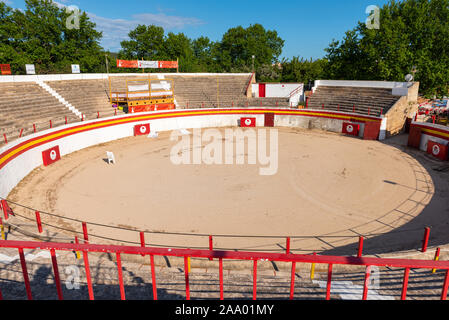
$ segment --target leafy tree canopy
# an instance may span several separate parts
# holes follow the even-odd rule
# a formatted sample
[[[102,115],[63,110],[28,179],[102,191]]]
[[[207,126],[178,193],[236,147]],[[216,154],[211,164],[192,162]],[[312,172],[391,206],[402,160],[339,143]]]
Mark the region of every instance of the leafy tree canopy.
[[[417,67],[415,80],[420,82],[421,90],[428,95],[435,94],[447,94],[449,82],[449,0],[405,0],[400,2],[392,0],[380,9],[380,29],[368,29],[366,24],[361,22],[352,30],[348,31],[342,41],[333,41],[327,49],[328,66],[326,76],[335,79],[384,80],[393,81],[404,81],[406,75],[411,73],[413,65]]]

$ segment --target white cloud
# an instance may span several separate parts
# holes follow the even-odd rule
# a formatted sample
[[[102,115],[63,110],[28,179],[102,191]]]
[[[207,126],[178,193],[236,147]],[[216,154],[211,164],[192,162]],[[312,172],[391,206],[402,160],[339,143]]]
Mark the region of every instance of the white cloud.
[[[120,42],[128,38],[128,33],[140,24],[145,25],[155,25],[160,26],[167,30],[178,29],[178,30],[188,26],[194,26],[203,24],[204,22],[196,18],[168,15],[162,12],[156,14],[150,13],[146,13],[136,14],[132,16],[132,20],[120,19],[113,19],[100,16],[90,12],[86,12],[91,21],[97,24],[97,30],[103,32],[102,46],[106,49],[113,51],[116,51],[120,49]],[[55,5],[62,8],[66,7],[70,7],[70,5],[64,3],[68,3],[68,0],[60,0],[62,3],[54,1]]]
[[[140,24],[145,25],[155,25],[160,26],[167,30],[177,29],[181,29],[187,26],[194,26],[204,24],[201,20],[195,18],[175,16],[170,16],[163,13],[153,14],[149,13],[137,14],[132,16],[132,20],[120,19],[112,19],[98,16],[91,13],[87,13],[92,22],[95,22],[98,30],[103,32],[103,39],[102,44],[106,49],[116,50],[120,48],[120,42],[128,38],[128,33],[138,25]]]
[[[0,2],[2,2],[9,6],[11,6],[13,3],[13,1],[9,0],[0,0]]]

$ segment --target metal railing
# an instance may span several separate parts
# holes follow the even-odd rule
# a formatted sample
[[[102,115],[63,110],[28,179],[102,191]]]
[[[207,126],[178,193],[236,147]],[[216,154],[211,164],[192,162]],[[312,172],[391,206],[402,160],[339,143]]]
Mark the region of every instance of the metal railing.
[[[115,255],[118,273],[118,280],[120,291],[120,296],[122,300],[126,299],[121,256],[124,254],[129,255],[137,255],[150,258],[153,290],[153,298],[157,301],[157,283],[154,260],[154,256],[175,257],[184,258],[185,288],[185,300],[190,300],[189,264],[191,258],[200,258],[212,260],[218,260],[220,289],[220,300],[224,300],[223,260],[240,260],[253,262],[253,300],[257,300],[257,280],[258,262],[263,261],[291,263],[290,300],[294,300],[295,290],[296,268],[297,263],[318,264],[328,265],[326,294],[325,299],[330,301],[332,283],[333,267],[337,265],[356,266],[365,267],[365,279],[361,299],[366,301],[368,297],[370,276],[372,267],[384,267],[405,269],[402,284],[401,300],[406,300],[410,270],[413,269],[446,270],[445,277],[442,287],[441,300],[446,300],[449,286],[449,261],[443,261],[371,258],[367,257],[350,257],[264,253],[202,250],[180,249],[168,249],[144,247],[128,246],[99,245],[86,243],[82,244],[54,243],[12,241],[0,241],[0,248],[18,249],[25,287],[28,299],[32,300],[33,296],[26,264],[24,250],[41,250],[50,251],[56,289],[59,301],[64,299],[61,284],[56,253],[57,251],[82,252],[88,288],[89,299],[94,300],[93,282],[90,272],[89,253],[107,253]],[[1,287],[0,289],[0,299],[2,299]]]

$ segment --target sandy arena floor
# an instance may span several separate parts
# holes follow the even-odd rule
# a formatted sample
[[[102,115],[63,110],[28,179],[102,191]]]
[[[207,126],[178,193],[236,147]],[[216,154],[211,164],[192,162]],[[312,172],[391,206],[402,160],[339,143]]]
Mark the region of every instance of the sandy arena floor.
[[[311,130],[279,128],[279,171],[273,176],[259,176],[260,165],[174,165],[170,160],[170,151],[176,143],[169,140],[170,132],[162,133],[155,139],[145,137],[129,138],[86,149],[67,156],[57,163],[47,168],[41,167],[32,172],[10,195],[10,200],[44,211],[84,221],[139,230],[203,234],[262,236],[324,236],[319,238],[294,239],[291,247],[299,253],[324,250],[356,242],[359,235],[388,232],[406,224],[419,215],[434,196],[435,188],[432,179],[425,168],[416,160],[396,147],[375,141],[365,141],[327,132]],[[214,246],[227,249],[266,250],[281,250],[286,240],[271,238],[238,238],[214,237]],[[208,237],[153,234],[146,236],[147,243],[154,245],[208,247]],[[95,239],[94,235],[139,242],[139,233],[90,225],[91,242],[104,243],[104,239]],[[44,216],[43,220],[81,231],[81,225]],[[107,151],[114,151],[117,162],[109,166],[104,160]]]

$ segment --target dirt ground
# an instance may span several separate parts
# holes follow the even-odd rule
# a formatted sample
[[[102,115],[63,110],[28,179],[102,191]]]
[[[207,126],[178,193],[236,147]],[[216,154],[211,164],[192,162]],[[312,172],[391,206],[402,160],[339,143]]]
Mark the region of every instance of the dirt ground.
[[[104,243],[109,238],[139,243],[139,231],[163,232],[146,235],[147,245],[196,248],[209,246],[207,235],[222,235],[214,237],[214,249],[262,250],[281,251],[285,249],[285,237],[292,236],[292,249],[296,254],[327,250],[357,242],[360,235],[370,236],[389,232],[405,225],[420,215],[427,205],[438,196],[447,203],[447,196],[436,194],[433,180],[428,171],[420,162],[393,144],[362,140],[322,131],[284,128],[279,128],[279,168],[277,174],[270,176],[259,175],[260,165],[174,165],[170,159],[170,153],[176,142],[170,141],[170,132],[160,133],[158,138],[132,137],[93,147],[71,154],[51,166],[37,168],[11,192],[9,199],[32,208],[104,226],[88,225],[92,243]],[[42,215],[44,222],[82,231],[80,223]],[[117,164],[106,164],[106,151],[114,152]],[[33,217],[34,211],[22,211],[27,214]],[[398,234],[395,239],[400,242],[402,235]],[[109,226],[132,229],[127,231]]]

